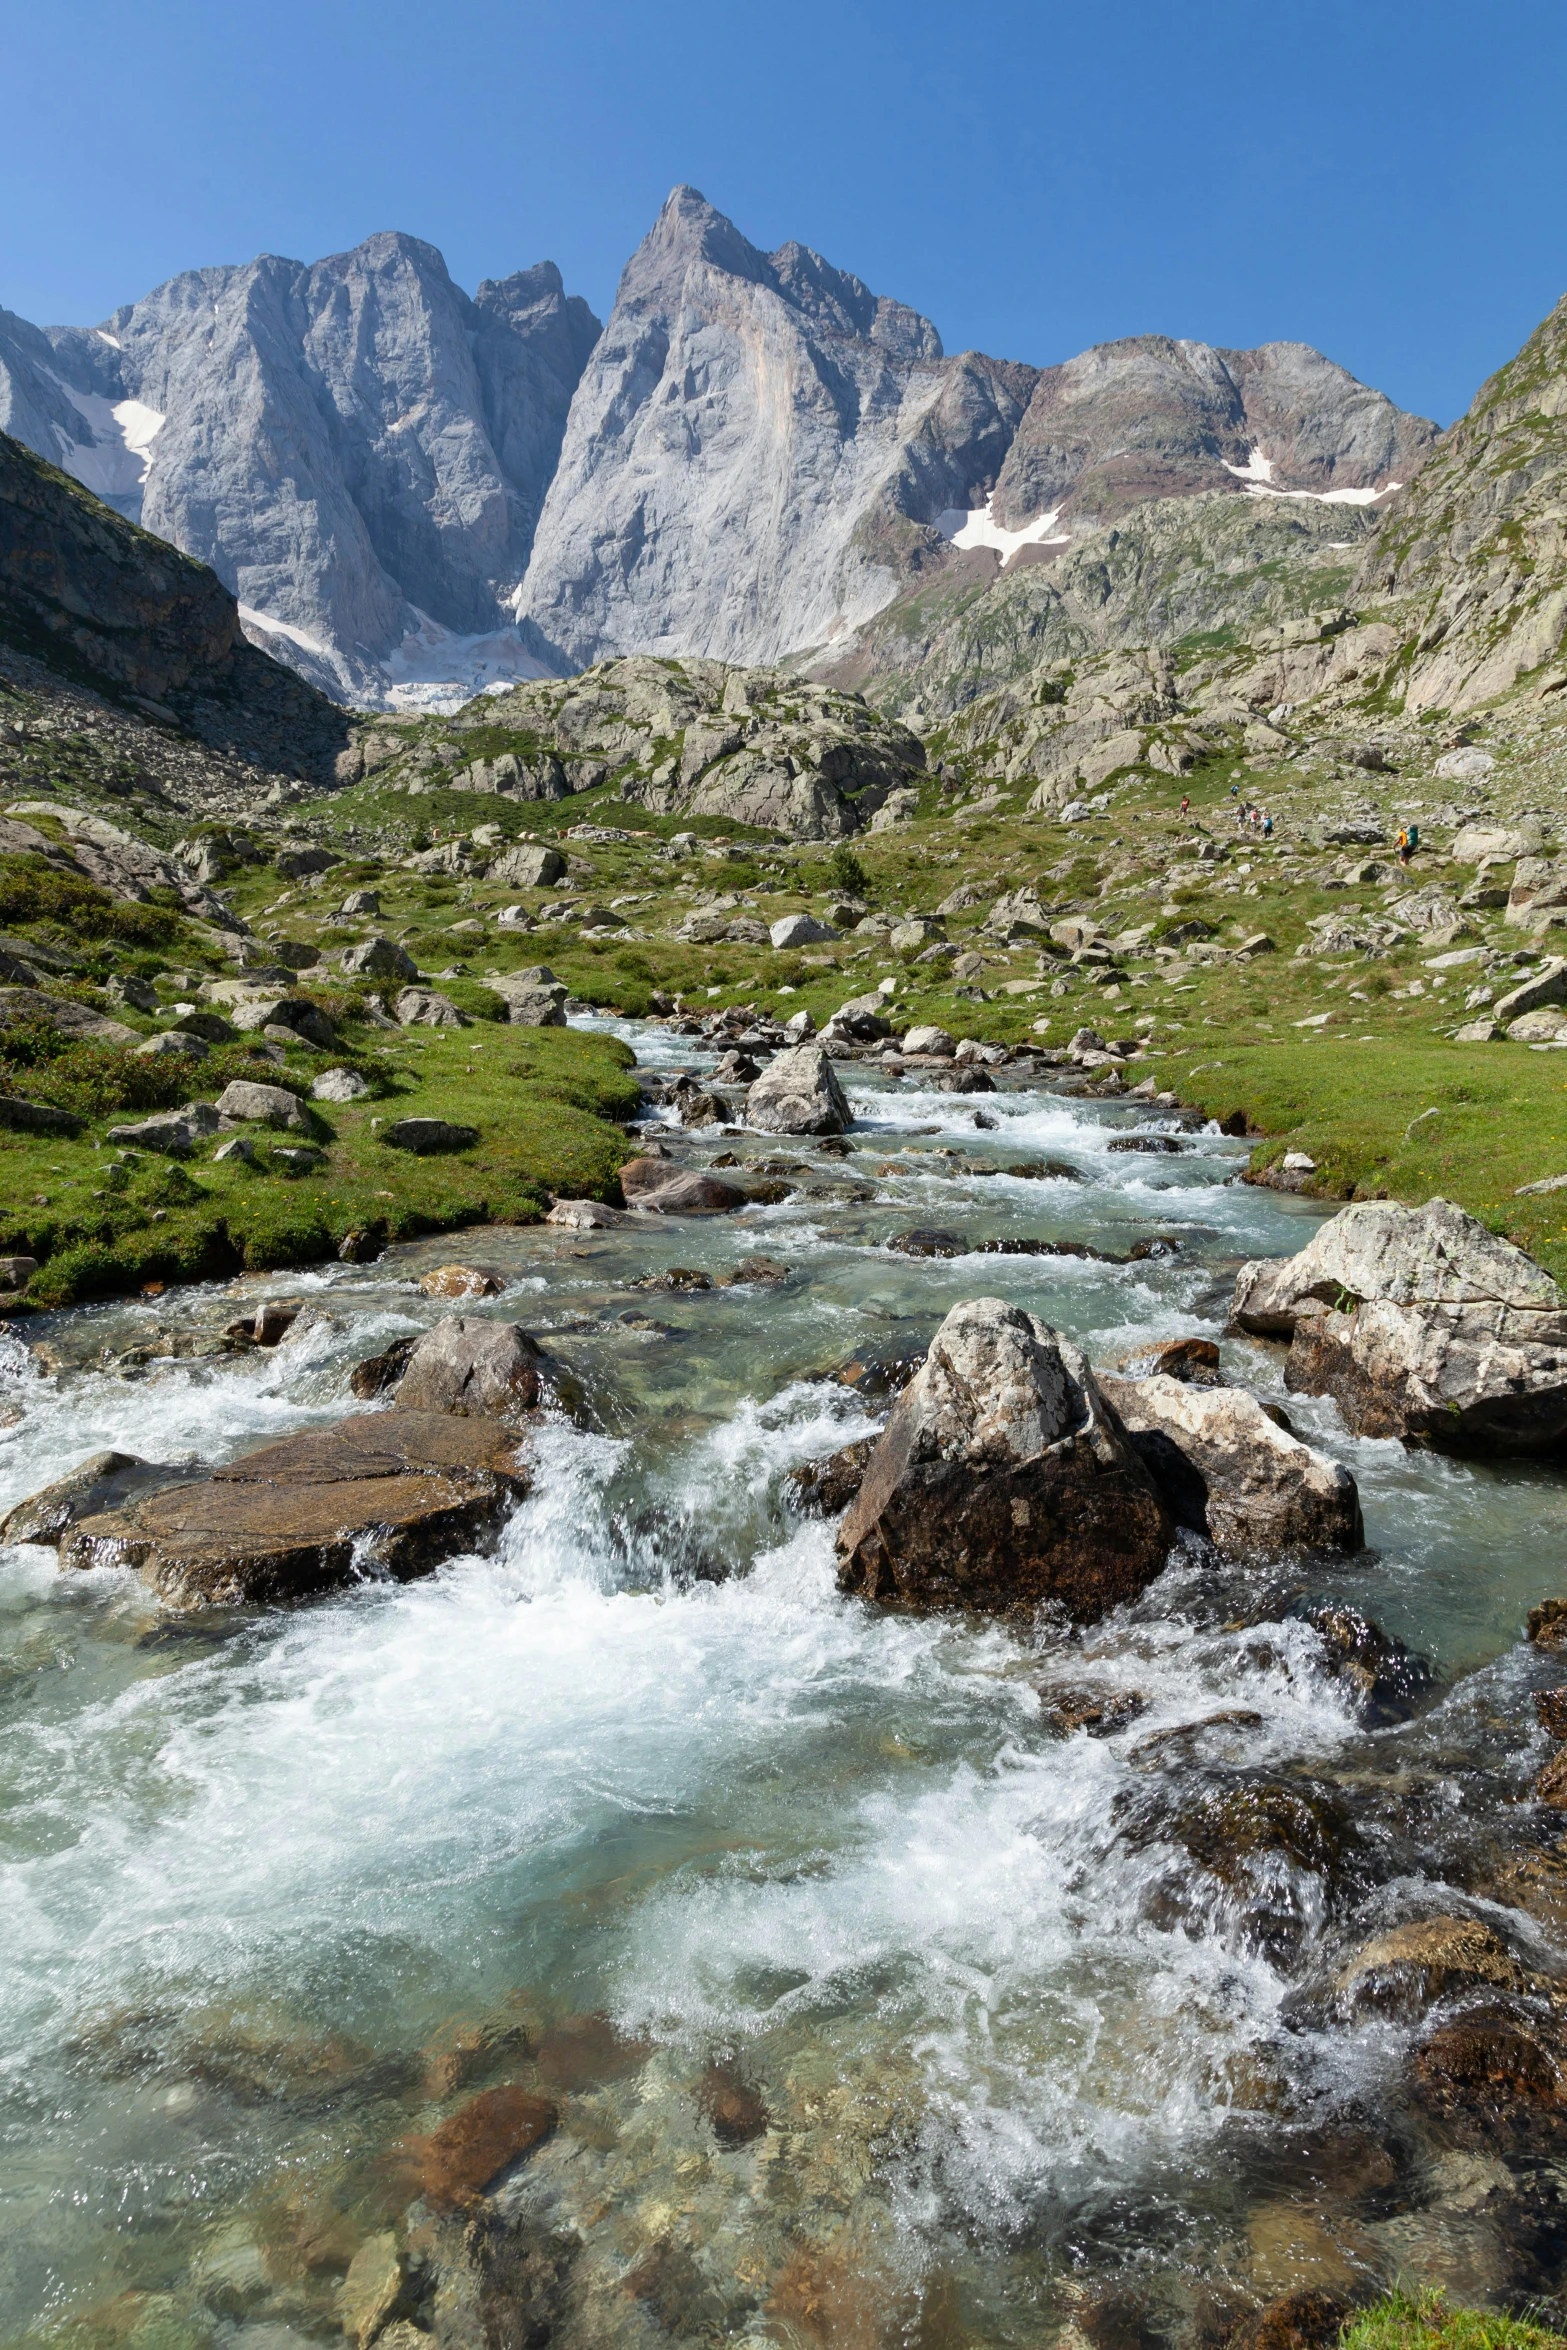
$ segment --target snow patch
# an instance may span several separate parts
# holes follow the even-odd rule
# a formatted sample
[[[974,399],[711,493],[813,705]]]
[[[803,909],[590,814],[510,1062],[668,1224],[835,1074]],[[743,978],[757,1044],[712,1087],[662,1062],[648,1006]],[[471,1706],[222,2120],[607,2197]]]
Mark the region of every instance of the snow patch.
[[[62,427],[56,427],[61,449],[60,465],[92,492],[133,519],[139,520],[144,489],[150,468],[152,447],[166,420],[164,414],[133,398],[112,403],[102,395],[81,393],[55,375],[52,379],[84,420],[92,437],[90,443],[73,440]]]
[[[247,631],[253,630],[283,638],[305,652],[325,661],[335,669],[337,665],[333,648],[294,625],[240,602],[238,606],[239,619]]]
[[[1283,487],[1275,483],[1273,461],[1264,455],[1260,448],[1253,447],[1243,467],[1221,460],[1227,470],[1244,484],[1248,495],[1303,500],[1335,505],[1367,507],[1403,487],[1400,482],[1390,481],[1378,487],[1357,487],[1318,492]]]
[[[993,492],[979,510],[947,509],[936,517],[934,527],[954,546],[962,550],[986,547],[1000,554],[1004,569],[1022,547],[1032,545],[1068,545],[1071,534],[1053,532],[1061,508],[1056,506],[1015,531],[1006,529],[993,518]]]
[[[427,710],[438,714],[453,711],[480,693],[502,693],[523,680],[550,676],[554,673],[528,651],[519,635],[508,629],[463,637],[453,633],[414,606],[417,625],[380,666],[386,681],[384,698],[377,706],[390,710]]]
[[[116,350],[121,350],[123,346],[118,339],[103,329],[92,330],[97,337]]]

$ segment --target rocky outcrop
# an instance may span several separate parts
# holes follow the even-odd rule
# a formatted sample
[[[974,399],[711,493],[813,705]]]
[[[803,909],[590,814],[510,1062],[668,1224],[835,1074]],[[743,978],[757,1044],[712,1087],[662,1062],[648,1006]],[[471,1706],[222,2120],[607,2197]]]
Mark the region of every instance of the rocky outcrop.
[[[1446,1201],[1434,1199],[1417,1211],[1389,1203],[1355,1204],[1340,1211],[1294,1259],[1246,1264],[1237,1279],[1231,1315],[1237,1329],[1291,1341],[1285,1382],[1300,1392],[1332,1395],[1352,1429],[1371,1436],[1394,1436],[1444,1449],[1551,1454],[1567,1444],[1567,1307],[1555,1282],[1525,1254]]]
[[[1443,435],[1431,460],[1367,552],[1358,585],[1367,599],[1397,599],[1397,623],[1414,650],[1404,683],[1406,710],[1474,709],[1536,670],[1561,678],[1567,620],[1567,304],[1565,296],[1510,362],[1480,388],[1468,412]]]
[[[736,669],[715,661],[636,658],[609,660],[566,682],[542,679],[484,699],[449,722],[441,748],[403,740],[384,770],[389,789],[448,772],[454,782],[466,773],[463,735],[481,729],[487,743],[510,741],[513,773],[500,787],[503,796],[526,800],[561,797],[611,782],[622,799],[658,814],[691,814],[775,829],[797,839],[839,838],[863,829],[890,792],[922,776],[926,752],[915,733],[873,712],[859,696],[824,688],[785,671]],[[489,865],[490,877],[528,887],[548,852],[512,848]]]
[[[1364,1545],[1357,1486],[1349,1471],[1282,1428],[1252,1393],[1240,1388],[1193,1383],[1164,1373],[1138,1379],[1103,1379],[1100,1383],[1178,1523],[1206,1536],[1222,1552],[1246,1557],[1298,1548],[1348,1552]]]
[[[569,403],[599,324],[547,261],[464,295],[431,245],[386,232],[312,266],[275,256],[187,273],[118,311],[97,330],[30,330],[0,317],[0,421],[97,490],[160,536],[211,566],[238,597],[264,646],[335,694],[371,699],[385,693],[390,667],[440,676],[442,637],[507,636],[490,657],[527,672],[510,624],[541,504],[556,464]],[[478,684],[474,651],[456,646],[451,659]]]
[[[1173,1526],[1147,1472],[1082,1354],[1046,1324],[999,1299],[977,1299],[953,1307],[896,1405],[838,1537],[841,1586],[882,1603],[911,1609],[1058,1606],[1077,1621],[1091,1621],[1141,1591],[1163,1567]]]
[[[747,1124],[764,1132],[803,1135],[841,1135],[852,1120],[849,1105],[828,1053],[819,1044],[805,1043],[778,1054],[747,1091],[745,1113]]]
[[[494,1419],[399,1409],[364,1415],[283,1439],[198,1480],[173,1482],[78,1519],[60,1535],[60,1564],[67,1568],[130,1567],[173,1608],[215,1604],[281,1604],[353,1579],[371,1565],[403,1581],[429,1571],[443,1559],[488,1539],[530,1482],[513,1429]]]
[[[66,676],[178,722],[206,744],[283,773],[325,782],[349,737],[345,717],[317,692],[244,640],[234,597],[212,570],[124,517],[24,445],[0,431],[0,641],[34,655]]]

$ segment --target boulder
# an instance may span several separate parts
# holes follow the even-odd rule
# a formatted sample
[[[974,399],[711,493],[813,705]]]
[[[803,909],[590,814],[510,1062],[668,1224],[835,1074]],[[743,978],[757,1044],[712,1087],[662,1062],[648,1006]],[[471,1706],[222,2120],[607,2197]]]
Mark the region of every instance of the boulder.
[[[322,1050],[330,1050],[337,1039],[331,1022],[309,998],[263,990],[232,1002],[231,1015],[234,1028],[247,1033],[280,1031],[291,1040],[303,1040]]]
[[[1550,958],[1520,984],[1501,997],[1491,1008],[1489,1017],[1504,1026],[1524,1015],[1567,1002],[1567,958]]]
[[[19,1097],[0,1095],[0,1130],[50,1134],[73,1137],[83,1131],[84,1119],[66,1110]]]
[[[343,949],[338,958],[341,971],[350,976],[366,976],[380,979],[412,981],[419,977],[417,965],[401,946],[384,936],[376,936]]]
[[[420,2183],[424,2199],[435,2212],[459,2211],[549,2136],[556,2123],[556,2108],[546,2099],[518,2085],[508,2084],[484,2091],[439,2126],[426,2141]]]
[[[138,1033],[125,1024],[94,1012],[91,1007],[26,986],[0,986],[0,1029],[18,1026],[44,1026],[72,1036],[104,1043],[135,1044]]]
[[[916,1611],[953,1606],[995,1610],[1051,1603],[1078,1621],[1092,1621],[1142,1590],[1162,1569],[1173,1530],[1169,1516],[1138,1454],[1080,1351],[1034,1316],[997,1298],[980,1298],[953,1307],[893,1410],[838,1538],[841,1588]]]
[[[816,1043],[802,1043],[780,1052],[746,1093],[745,1122],[763,1132],[797,1135],[841,1135],[852,1121],[849,1106],[828,1054]]]
[[[308,1133],[313,1129],[310,1114],[298,1097],[286,1089],[246,1080],[235,1080],[229,1084],[218,1098],[216,1108],[221,1117]]]
[[[1556,1283],[1523,1252],[1447,1201],[1435,1198],[1418,1211],[1378,1201],[1343,1208],[1293,1259],[1242,1266],[1232,1304],[1233,1325],[1249,1334],[1290,1339],[1285,1383],[1298,1392],[1332,1395],[1353,1430],[1454,1450],[1554,1454],[1567,1442],[1567,1306]]]
[[[423,1025],[434,1027],[460,1027],[468,1024],[466,1018],[450,998],[436,990],[411,987],[401,991],[393,1002],[393,1014],[400,1026]]]
[[[666,1179],[661,1185],[636,1192],[632,1204],[638,1214],[713,1214],[733,1212],[747,1204],[747,1194],[717,1177],[693,1169],[671,1174],[666,1167]]]
[[[151,1059],[178,1058],[196,1061],[206,1058],[210,1049],[207,1043],[197,1035],[180,1030],[171,1030],[158,1033],[137,1043],[132,1049],[134,1057]]]
[[[471,1148],[479,1141],[478,1129],[433,1117],[410,1117],[395,1122],[382,1131],[380,1138],[387,1147],[421,1155],[433,1155]]]
[[[511,1024],[538,1026],[566,1026],[567,989],[552,974],[540,967],[534,970],[489,977],[485,983],[506,1002]]]
[[[447,1557],[471,1549],[496,1531],[513,1502],[528,1490],[528,1471],[518,1456],[516,1431],[497,1420],[400,1408],[361,1415],[285,1438],[196,1481],[174,1482],[77,1521],[60,1540],[60,1564],[65,1568],[131,1567],[171,1606],[283,1603],[360,1578],[369,1566],[403,1580],[428,1572]]]
[[[768,933],[771,946],[777,951],[791,950],[814,944],[829,943],[838,939],[841,933],[831,925],[804,913],[796,913],[782,918],[771,925]]]
[[[374,889],[363,888],[349,892],[338,909],[343,916],[355,917],[359,916],[376,917],[380,914],[380,902],[378,893]]]
[[[956,1040],[943,1027],[927,1024],[911,1027],[902,1038],[901,1050],[905,1055],[917,1057],[951,1057],[956,1049]]]
[[[1523,1987],[1524,1973],[1492,1928],[1471,1917],[1440,1916],[1404,1924],[1372,1938],[1359,1949],[1336,1976],[1335,1990],[1348,2007],[1373,2009],[1410,2019],[1449,1994],[1482,1988],[1514,1990]]]
[[[440,1321],[413,1346],[397,1390],[398,1408],[458,1416],[516,1420],[537,1408],[542,1394],[542,1374],[551,1360],[520,1325],[490,1319],[455,1316]]]
[[[1105,1379],[1100,1382],[1177,1522],[1206,1536],[1223,1553],[1240,1556],[1298,1548],[1353,1552],[1364,1546],[1357,1486],[1349,1471],[1278,1426],[1252,1394],[1241,1388],[1194,1384],[1164,1373],[1138,1379]]]
[[[543,1219],[546,1224],[571,1230],[586,1231],[628,1226],[633,1220],[629,1211],[612,1207],[596,1201],[557,1198]]]
[[[185,1105],[181,1110],[157,1113],[142,1120],[110,1127],[107,1139],[118,1144],[177,1157],[188,1156],[198,1141],[219,1131],[219,1112],[213,1104],[197,1102]]]
[[[370,1083],[360,1074],[348,1067],[328,1069],[315,1078],[311,1087],[312,1098],[319,1101],[342,1103],[365,1098],[371,1093]]]
[[[489,866],[486,878],[489,882],[527,889],[539,889],[551,886],[563,878],[566,872],[566,861],[557,849],[537,844],[518,843],[503,851]]]
[[[508,1284],[505,1276],[492,1268],[454,1263],[436,1268],[422,1276],[419,1283],[420,1290],[425,1296],[448,1298],[489,1298],[503,1293]]]
[[[177,1473],[121,1452],[108,1450],[92,1455],[61,1478],[15,1505],[0,1524],[0,1544],[32,1544],[55,1547],[76,1522],[120,1505],[134,1494],[166,1484]]]

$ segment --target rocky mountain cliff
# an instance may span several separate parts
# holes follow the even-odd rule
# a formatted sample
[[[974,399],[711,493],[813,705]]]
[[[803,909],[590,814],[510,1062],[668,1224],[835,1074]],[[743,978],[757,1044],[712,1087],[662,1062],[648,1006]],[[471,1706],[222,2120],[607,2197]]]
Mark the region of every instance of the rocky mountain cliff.
[[[609,322],[580,383],[523,591],[522,607],[546,659],[574,668],[610,652],[639,650],[762,662],[841,634],[888,602],[919,548],[936,513],[971,503],[1000,468],[1033,388],[1036,371],[973,354],[948,360],[934,325],[795,244],[764,255],[694,189],[677,188],[625,271]]]
[[[256,639],[338,696],[380,701],[397,681],[436,677],[528,674],[512,611],[580,372],[599,325],[549,262],[463,294],[433,247],[397,233],[310,266],[268,255],[242,267],[194,270],[117,312],[97,330],[38,329],[0,313],[0,425],[219,574]],[[494,647],[451,644],[453,639],[498,638]]]
[[[234,600],[211,570],[129,521],[8,435],[0,434],[0,645],[182,732],[267,773],[329,782],[349,734],[346,712],[245,640]]]
[[[1567,637],[1567,300],[1565,296],[1512,360],[1482,387],[1468,411],[1442,438],[1434,457],[1367,553],[1357,590],[1369,602],[1394,597],[1400,630],[1411,639],[1404,688],[1406,708],[1465,710],[1506,691],[1535,670],[1549,689]]]

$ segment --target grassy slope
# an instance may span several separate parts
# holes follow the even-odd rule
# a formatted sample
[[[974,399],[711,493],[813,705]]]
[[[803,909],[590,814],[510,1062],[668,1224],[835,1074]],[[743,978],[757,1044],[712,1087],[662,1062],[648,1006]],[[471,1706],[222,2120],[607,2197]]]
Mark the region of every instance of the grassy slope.
[[[310,1261],[336,1254],[349,1232],[390,1239],[488,1221],[534,1221],[544,1211],[546,1192],[609,1197],[628,1146],[617,1124],[635,1110],[638,1089],[625,1073],[631,1055],[614,1040],[485,1024],[394,1039],[383,1058],[390,1094],[346,1105],[316,1105],[317,1139],[328,1152],[320,1173],[293,1177],[269,1162],[271,1144],[294,1144],[304,1137],[250,1127],[262,1165],[210,1164],[210,1143],[186,1163],[142,1156],[122,1191],[109,1189],[107,1127],[140,1114],[128,1109],[100,1115],[77,1141],[0,1133],[0,1248],[45,1259],[28,1292],[29,1302],[51,1306],[145,1282]],[[381,1143],[379,1129],[404,1115],[440,1117],[479,1128],[478,1146],[452,1155],[417,1159]],[[346,1057],[289,1050],[290,1075],[339,1063]],[[210,1099],[215,1088],[207,1064],[191,1069],[182,1091]],[[46,1074],[29,1089],[35,1099],[50,1093]],[[266,1082],[276,1073],[260,1064],[253,1073]]]
[[[1049,902],[1078,904],[1110,930],[1193,915],[1214,925],[1219,945],[1261,930],[1278,950],[1244,965],[1192,969],[1172,981],[1146,956],[1127,964],[1133,982],[1113,997],[1070,976],[1065,998],[1048,992],[1061,968],[1030,949],[995,951],[978,929],[984,905],[948,923],[954,943],[984,950],[983,1004],[956,995],[950,974],[851,938],[825,953],[782,955],[747,945],[687,946],[667,935],[694,895],[674,895],[680,879],[746,896],[740,911],[762,920],[824,903],[833,892],[829,853],[747,844],[742,864],[704,858],[674,867],[654,852],[679,820],[658,824],[595,793],[552,807],[506,811],[508,826],[548,839],[583,821],[639,828],[630,844],[563,845],[591,868],[578,881],[596,902],[650,891],[654,903],[626,909],[626,920],[655,934],[623,943],[583,940],[573,925],[439,942],[432,924],[479,916],[518,892],[390,875],[382,897],[392,927],[406,921],[415,953],[465,951],[476,973],[544,960],[583,997],[640,1012],[656,986],[695,1002],[739,1000],[824,1016],[848,995],[896,976],[899,1018],[933,1018],[961,1032],[1015,1042],[1047,1022],[1047,1041],[1063,1042],[1083,1023],[1114,1037],[1145,1026],[1154,1056],[1144,1065],[1189,1101],[1222,1117],[1240,1110],[1260,1135],[1257,1169],[1300,1147],[1319,1162],[1312,1188],[1324,1197],[1448,1195],[1567,1276],[1567,1194],[1519,1200],[1517,1186],[1567,1170],[1567,1070],[1556,1053],[1447,1040],[1475,971],[1439,978],[1425,964],[1438,949],[1420,938],[1371,963],[1293,959],[1314,915],[1378,914],[1393,890],[1323,888],[1352,852],[1337,850],[1286,861],[1235,835],[1231,781],[1268,802],[1288,839],[1312,812],[1313,789],[1291,773],[1259,777],[1220,761],[1193,779],[1130,778],[1105,818],[1067,828],[1005,808],[975,817],[942,813],[853,844],[879,908],[928,911],[962,879],[992,894],[1031,880]],[[1209,879],[1170,886],[1162,875],[1193,831],[1177,814],[1182,793],[1231,856]],[[495,817],[495,801],[448,793],[401,805],[437,837]],[[1439,882],[1457,893],[1471,876],[1424,855],[1400,888]],[[1472,936],[1517,949],[1529,941],[1495,917],[1476,917]],[[1370,790],[1391,805],[1403,787],[1380,776]],[[998,991],[1010,979],[1036,992],[1009,998]],[[1327,1010],[1324,1030],[1294,1025]],[[353,820],[352,795],[345,795],[337,820]],[[542,909],[556,893],[538,892],[525,902]]]
[[[1564,2336],[1544,2326],[1511,2315],[1450,2307],[1439,2292],[1414,2296],[1394,2291],[1354,2318],[1341,2335],[1341,2350],[1559,2350]]]

